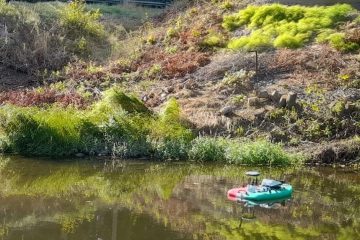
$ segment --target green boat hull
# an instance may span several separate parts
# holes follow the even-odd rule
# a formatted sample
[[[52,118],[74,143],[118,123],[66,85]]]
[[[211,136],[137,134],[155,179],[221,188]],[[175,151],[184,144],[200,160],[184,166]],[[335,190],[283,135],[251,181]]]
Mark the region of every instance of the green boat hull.
[[[243,199],[253,201],[259,201],[276,200],[278,199],[291,197],[292,193],[292,186],[287,184],[283,184],[281,189],[277,190],[273,190],[264,192],[247,193],[247,195],[245,195],[244,194]]]

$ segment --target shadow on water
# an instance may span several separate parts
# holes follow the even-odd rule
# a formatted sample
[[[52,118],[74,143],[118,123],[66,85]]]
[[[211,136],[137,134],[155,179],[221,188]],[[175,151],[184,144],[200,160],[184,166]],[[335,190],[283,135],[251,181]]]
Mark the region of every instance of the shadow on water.
[[[360,176],[358,172],[341,169],[320,168],[314,169],[296,169],[292,168],[264,169],[259,168],[264,178],[283,179],[291,183],[295,190],[292,199],[285,204],[277,203],[246,207],[227,200],[226,193],[228,189],[238,186],[247,180],[243,173],[250,168],[236,166],[198,165],[183,163],[166,163],[135,161],[126,161],[104,163],[99,161],[70,161],[62,162],[40,161],[35,159],[9,158],[4,157],[0,162],[0,239],[13,240],[22,239],[26,240],[57,239],[77,240],[100,239],[233,239],[360,239]],[[250,221],[251,211],[254,211],[254,219]],[[247,219],[238,224],[245,214]]]

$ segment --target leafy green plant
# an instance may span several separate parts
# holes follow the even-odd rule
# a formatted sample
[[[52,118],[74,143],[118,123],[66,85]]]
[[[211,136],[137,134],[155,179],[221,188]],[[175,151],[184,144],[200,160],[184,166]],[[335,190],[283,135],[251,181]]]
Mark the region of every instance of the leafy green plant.
[[[255,6],[251,5],[235,14],[224,17],[222,26],[227,30],[232,31],[240,27],[246,27],[252,31],[250,35],[237,38],[231,40],[227,46],[231,49],[264,50],[272,47],[281,48],[298,48],[311,41],[313,37],[322,31],[328,31],[336,28],[339,24],[343,23],[347,20],[351,19],[351,13],[355,11],[350,5],[344,4],[338,4],[331,6],[318,6],[312,7],[298,6],[289,6],[278,4],[266,4],[268,5]],[[339,38],[333,44],[342,49],[354,48],[353,44],[350,46],[339,46]]]
[[[220,84],[220,85],[225,86],[239,86],[243,85],[247,82],[254,76],[255,72],[251,71],[247,71],[243,69],[240,70],[232,73],[226,73],[223,79]]]
[[[225,153],[227,161],[231,163],[242,164],[249,164],[272,165],[286,165],[293,164],[301,159],[297,156],[291,155],[287,153],[282,149],[281,145],[275,144],[270,143],[264,140],[252,142],[236,142],[236,141],[228,143],[228,146]]]
[[[189,152],[189,159],[200,162],[206,162],[208,161],[213,162],[220,161],[224,161],[226,160],[225,155],[225,143],[223,139],[219,138],[201,137],[197,137],[191,144],[191,148]]]
[[[234,4],[233,3],[229,1],[226,1],[224,2],[219,6],[223,9],[228,10],[229,10],[234,8]]]
[[[151,138],[157,141],[166,141],[174,139],[178,139],[190,142],[193,138],[192,132],[184,126],[183,121],[181,117],[181,110],[179,105],[175,98],[171,98],[166,104],[163,108],[158,117],[153,120],[151,124]]]
[[[327,37],[327,42],[329,42],[331,46],[332,46],[336,49],[345,52],[352,52],[358,50],[360,47],[360,45],[356,43],[350,42],[348,42],[345,38],[345,34],[343,33],[333,33]]]
[[[218,33],[214,32],[210,32],[204,39],[201,43],[201,46],[206,47],[210,47],[208,48],[215,47],[220,47],[224,46],[224,39],[222,35]]]

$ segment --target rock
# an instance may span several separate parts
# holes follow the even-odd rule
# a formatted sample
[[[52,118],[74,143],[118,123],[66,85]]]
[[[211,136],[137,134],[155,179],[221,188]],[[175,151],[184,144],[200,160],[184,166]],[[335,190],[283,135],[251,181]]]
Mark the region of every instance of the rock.
[[[146,95],[142,95],[141,98],[142,101],[145,102],[148,100],[148,96]]]
[[[85,154],[83,153],[76,153],[75,156],[81,158],[85,156]]]
[[[269,98],[269,95],[267,91],[265,90],[259,90],[256,94],[258,98]]]
[[[233,106],[226,106],[222,108],[219,113],[220,113],[220,115],[228,116],[232,114],[233,114],[234,108]]]
[[[274,90],[270,95],[270,99],[275,102],[278,102],[280,100],[281,96],[281,94],[276,90]]]
[[[154,98],[155,97],[155,93],[154,92],[150,92],[148,96],[150,98]]]
[[[287,108],[291,108],[295,106],[297,97],[297,93],[291,92],[289,92],[286,99],[286,106]]]
[[[160,96],[160,100],[162,101],[166,100],[167,96],[167,94],[166,93],[162,93]]]
[[[270,131],[270,138],[272,142],[284,142],[288,141],[288,134],[279,128],[276,128]]]
[[[281,95],[279,102],[278,103],[279,107],[286,107],[286,101],[287,97],[288,96],[284,95],[282,97]]]
[[[169,94],[169,93],[173,93],[175,89],[174,87],[170,86],[171,87],[167,87],[165,90],[165,92]]]
[[[333,162],[335,161],[337,157],[336,155],[337,155],[335,151],[332,147],[329,147],[324,149],[318,154],[316,160],[317,158],[319,162],[328,164]]]
[[[230,93],[228,89],[224,89],[219,92],[221,95],[226,95],[226,96],[230,94]]]
[[[253,107],[258,105],[259,103],[259,98],[257,97],[249,97],[248,99],[247,106],[249,107]]]

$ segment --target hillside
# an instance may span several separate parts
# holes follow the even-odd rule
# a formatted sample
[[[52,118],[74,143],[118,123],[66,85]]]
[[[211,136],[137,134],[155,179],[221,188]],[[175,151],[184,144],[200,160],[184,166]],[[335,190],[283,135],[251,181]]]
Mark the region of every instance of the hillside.
[[[359,160],[360,107],[360,12],[346,3],[332,6],[291,6],[249,1],[178,1],[163,12],[159,11],[146,19],[140,19],[121,29],[108,15],[85,9],[82,4],[66,6],[59,12],[51,10],[47,16],[34,10],[33,15],[39,14],[32,24],[23,26],[16,25],[16,29],[27,29],[35,23],[40,29],[34,39],[44,36],[64,36],[47,42],[48,49],[37,48],[37,42],[27,38],[29,49],[28,54],[16,46],[19,36],[11,35],[15,45],[3,44],[5,50],[0,57],[0,72],[2,89],[0,101],[8,107],[10,103],[16,111],[36,111],[39,116],[59,106],[70,111],[81,111],[79,115],[91,117],[95,114],[112,112],[110,108],[93,107],[103,104],[110,89],[119,89],[127,95],[136,96],[140,101],[133,99],[133,106],[143,105],[144,109],[135,111],[161,113],[164,127],[152,125],[147,129],[140,129],[157,140],[180,135],[186,139],[188,134],[178,132],[178,128],[190,129],[193,136],[220,136],[240,141],[265,139],[275,144],[279,143],[291,152],[301,152],[312,155],[307,159],[324,162]],[[11,23],[12,19],[28,17],[22,9],[16,16],[9,14],[9,9],[18,6],[0,2],[0,20]],[[176,105],[181,106],[181,113],[169,122],[160,109],[169,109],[170,99],[176,99]],[[9,118],[2,112],[2,127],[9,130]],[[5,42],[10,29],[0,29],[1,43]],[[177,129],[168,135],[165,129],[155,133],[151,129],[166,127]],[[3,138],[11,150],[11,130]],[[60,24],[48,29],[45,21],[55,22],[59,18]],[[128,104],[122,96],[118,103],[123,107]],[[90,120],[96,126],[98,120]],[[255,63],[258,55],[258,67]],[[143,154],[131,154],[138,157]],[[122,22],[120,17],[115,22]]]

